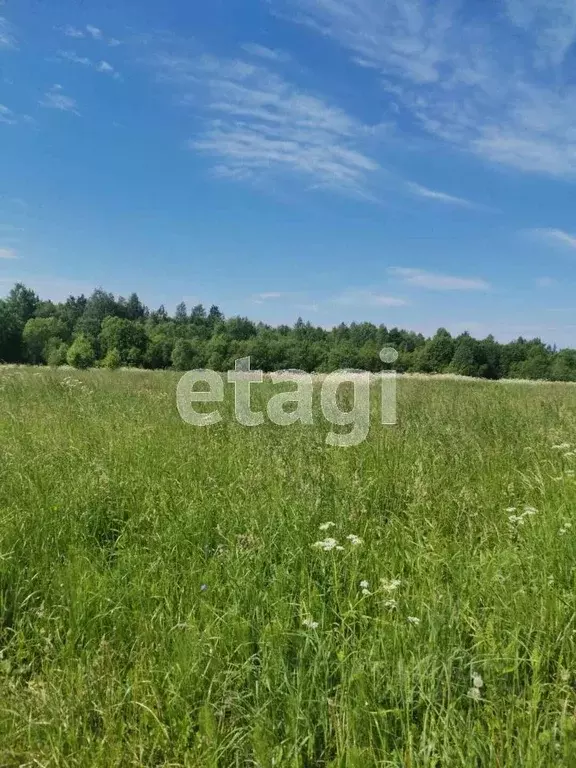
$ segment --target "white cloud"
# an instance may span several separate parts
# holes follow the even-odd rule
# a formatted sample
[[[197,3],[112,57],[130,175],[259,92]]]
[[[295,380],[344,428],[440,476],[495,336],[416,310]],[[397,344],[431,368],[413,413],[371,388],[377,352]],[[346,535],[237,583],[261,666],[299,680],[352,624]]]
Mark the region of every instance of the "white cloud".
[[[414,194],[421,197],[435,201],[460,207],[471,208],[478,207],[473,203],[466,199],[451,195],[440,191],[434,190],[418,184],[409,182],[407,185],[408,189]]]
[[[400,279],[405,283],[412,286],[432,290],[458,290],[462,291],[485,290],[490,290],[490,285],[485,280],[477,278],[471,278],[461,277],[430,272],[415,268],[409,268],[391,267],[388,271],[391,275]]]
[[[1,248],[0,249],[0,259],[15,259],[17,258],[17,254],[15,250],[11,248],[7,248],[3,247]]]
[[[86,27],[86,31],[91,35],[93,39],[99,40],[102,39],[103,35],[102,30],[92,25],[87,25]]]
[[[284,294],[281,292],[263,292],[254,295],[253,300],[257,303],[261,303],[268,300],[272,300],[281,298]]]
[[[13,49],[17,47],[17,41],[14,35],[13,27],[7,19],[0,16],[0,49],[4,48],[7,49]]]
[[[81,30],[76,28],[71,25],[67,25],[61,28],[62,33],[68,37],[77,39],[85,37],[85,33]]]
[[[16,124],[17,120],[16,116],[13,111],[4,105],[0,103],[0,123],[12,125]]]
[[[507,14],[491,15],[489,24],[475,11],[474,4],[459,8],[457,2],[417,0],[283,0],[283,6],[291,12],[294,20],[335,41],[347,51],[354,63],[377,70],[392,107],[401,113],[404,126],[409,119],[419,128],[445,141],[473,152],[491,161],[526,171],[576,178],[576,91],[566,57],[576,35],[576,3],[572,0],[505,0]]]
[[[367,134],[367,128],[338,107],[332,106],[320,98],[299,89],[267,68],[240,60],[222,60],[206,56],[196,59],[162,54],[156,60],[160,79],[183,90],[182,102],[204,107],[208,115],[205,130],[189,142],[189,148],[216,157],[218,174],[243,179],[260,179],[289,174],[307,178],[311,184],[358,194],[363,193],[369,177],[380,168],[375,161],[357,149],[357,143]]]
[[[576,36],[576,4],[571,0],[504,0],[510,18],[513,24],[522,29],[531,37],[539,53],[535,58],[536,63],[545,64],[548,58],[555,65],[561,64]]]
[[[75,52],[67,51],[58,51],[57,56],[59,59],[82,65],[90,68],[100,73],[112,75],[116,79],[120,77],[119,73],[115,70],[113,66],[106,61],[94,62],[89,57],[78,56]]]
[[[354,290],[345,292],[333,298],[332,302],[343,305],[350,306],[371,306],[400,307],[407,306],[408,302],[404,299],[399,297],[381,294],[370,290]]]
[[[536,236],[553,242],[560,243],[576,250],[576,235],[571,234],[559,229],[550,228],[544,229],[537,229],[531,230],[531,233]]]
[[[109,74],[114,74],[114,67],[107,62],[105,61],[100,61],[97,66],[96,68],[98,72]]]
[[[65,95],[62,91],[62,86],[58,84],[55,84],[45,93],[43,99],[39,102],[41,106],[58,110],[70,112],[79,116],[79,114],[76,108],[76,100]]]
[[[89,58],[85,57],[79,56],[75,53],[71,51],[58,51],[57,54],[58,58],[74,63],[80,64],[86,66],[92,66],[92,62]]]
[[[273,49],[254,43],[247,43],[241,46],[243,50],[250,55],[274,62],[286,62],[290,60],[290,55],[285,52],[278,49]]]
[[[33,118],[25,114],[16,114],[13,110],[2,104],[0,104],[0,124],[2,123],[7,125],[26,124],[30,125],[35,122]]]

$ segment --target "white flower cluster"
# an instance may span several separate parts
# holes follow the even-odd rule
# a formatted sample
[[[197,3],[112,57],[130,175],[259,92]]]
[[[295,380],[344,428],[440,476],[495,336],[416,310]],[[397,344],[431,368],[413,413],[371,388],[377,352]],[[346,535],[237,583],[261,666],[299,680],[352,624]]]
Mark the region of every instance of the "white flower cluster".
[[[526,519],[537,514],[537,510],[533,507],[529,506],[525,506],[523,512],[520,514],[514,514],[518,511],[516,507],[508,507],[506,511],[509,515],[508,519],[509,523],[513,526],[519,526],[524,525]]]
[[[474,672],[471,675],[472,685],[468,692],[468,696],[474,700],[478,702],[481,698],[481,690],[484,685],[482,677],[478,673]]]
[[[343,551],[344,547],[340,545],[336,539],[332,537],[328,537],[322,540],[317,541],[312,545],[314,548],[321,549],[324,551],[333,551],[331,550]],[[350,534],[345,537],[353,547],[363,544],[363,539],[355,534]],[[321,532],[327,532],[330,528],[335,527],[335,523],[331,521],[327,521],[329,522],[323,523],[318,527]]]

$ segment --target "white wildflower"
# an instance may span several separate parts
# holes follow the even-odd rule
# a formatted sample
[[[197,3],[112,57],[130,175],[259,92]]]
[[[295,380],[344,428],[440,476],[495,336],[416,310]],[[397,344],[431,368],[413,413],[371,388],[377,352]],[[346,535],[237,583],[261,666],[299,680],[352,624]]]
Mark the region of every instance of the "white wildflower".
[[[382,578],[380,581],[382,589],[387,592],[391,592],[396,590],[401,584],[401,580],[397,579],[387,580]]]
[[[408,616],[407,619],[408,622],[413,625],[418,626],[421,622],[420,618],[412,616]]]
[[[368,588],[363,588],[362,591],[362,595],[365,596],[370,596],[371,594],[371,593]]]
[[[323,540],[315,542],[313,546],[317,548],[321,549],[325,551],[330,551],[334,549],[338,549],[338,543],[336,539],[332,538],[327,538]]]
[[[538,512],[537,511],[534,507],[530,506],[525,506],[523,514],[523,516],[530,516],[534,515]]]
[[[481,692],[479,688],[473,686],[473,687],[468,690],[468,694],[467,695],[471,698],[476,701],[479,701],[481,698]]]
[[[302,625],[307,628],[313,630],[317,629],[319,625],[319,623],[309,618],[302,620]]]
[[[512,513],[516,512],[517,508],[515,507],[509,507],[504,510],[508,513]]]
[[[358,537],[359,536],[353,534],[349,534],[346,538],[350,542],[352,546],[357,546],[363,543],[363,542],[362,538]]]
[[[389,609],[390,610],[395,610],[397,607],[397,601],[393,599],[389,599],[384,602],[384,607]]]
[[[335,522],[329,521],[324,523],[319,526],[319,530],[323,532],[327,531],[331,528],[336,526]]]
[[[483,687],[484,683],[482,678],[478,673],[474,672],[471,674],[472,684],[474,687],[479,689]]]
[[[569,450],[572,446],[568,443],[563,443],[561,444],[553,445],[550,447],[554,450]]]
[[[366,589],[369,587],[369,582],[366,580],[362,580],[359,584],[360,587]]]

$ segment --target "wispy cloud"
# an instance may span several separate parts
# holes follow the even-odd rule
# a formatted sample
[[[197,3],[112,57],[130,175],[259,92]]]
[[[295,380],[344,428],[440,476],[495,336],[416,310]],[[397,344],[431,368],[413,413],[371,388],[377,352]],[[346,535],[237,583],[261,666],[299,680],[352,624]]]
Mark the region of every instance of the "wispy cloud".
[[[576,36],[576,4],[570,0],[505,0],[507,11],[513,24],[523,30],[531,37],[537,50],[534,63],[543,65],[549,61],[556,65],[560,64],[564,59]]]
[[[4,105],[0,103],[0,123],[12,125],[16,124],[17,122],[16,116],[12,110]]]
[[[17,42],[12,24],[4,17],[0,16],[0,49],[4,48],[6,49],[17,48]]]
[[[72,63],[81,65],[100,73],[107,74],[119,80],[120,75],[110,63],[104,60],[97,62],[87,57],[78,55],[72,51],[63,51],[61,50],[57,52],[57,58],[63,61],[67,61]]]
[[[455,196],[436,190],[431,189],[416,183],[408,182],[407,186],[410,192],[417,196],[442,203],[467,208],[474,208],[478,207],[476,204],[466,199]]]
[[[13,110],[2,104],[0,104],[0,124],[12,125],[21,124],[33,124],[35,121],[28,115],[16,114]]]
[[[272,49],[262,45],[254,43],[247,43],[241,46],[243,50],[250,55],[270,61],[275,62],[288,62],[291,58],[289,54],[279,49]]]
[[[562,244],[574,249],[576,249],[576,235],[572,234],[560,229],[548,228],[542,229],[535,229],[528,231],[534,236],[553,242]]]
[[[0,247],[0,259],[8,259],[12,260],[17,258],[17,254],[15,250],[11,248]]]
[[[420,0],[283,0],[278,4],[296,21],[332,39],[345,49],[356,64],[377,70],[392,107],[402,114],[404,126],[409,119],[419,128],[445,141],[466,149],[492,161],[524,171],[540,172],[558,176],[576,176],[576,90],[569,67],[561,68],[576,36],[576,5],[573,0],[506,0],[507,15],[495,16],[488,24],[474,12],[474,3],[461,8],[457,2]]]
[[[67,25],[61,28],[62,33],[68,37],[78,39],[85,37],[85,33],[81,30],[71,25]]]
[[[57,56],[59,59],[86,66],[92,66],[92,61],[88,57],[78,56],[75,52],[71,51],[66,51],[60,50],[57,52]]]
[[[70,112],[76,115],[79,115],[76,102],[74,98],[65,95],[61,85],[55,84],[45,93],[43,99],[39,102],[41,106],[58,110]]]
[[[430,272],[415,268],[409,268],[393,267],[388,269],[389,274],[394,277],[399,278],[402,282],[411,286],[432,290],[450,290],[465,291],[490,290],[490,284],[484,280],[479,278],[469,278]]]
[[[307,178],[310,184],[360,194],[364,192],[371,174],[379,169],[378,163],[357,148],[368,129],[341,109],[331,105],[321,98],[301,90],[264,66],[240,60],[224,60],[206,56],[195,59],[171,55],[161,55],[155,59],[160,78],[181,90],[181,103],[204,107],[208,117],[203,131],[188,142],[189,149],[216,157],[218,174],[234,178],[260,179],[289,174]]]
[[[285,294],[282,292],[277,292],[274,291],[270,292],[265,292],[254,294],[252,300],[256,303],[264,303],[265,301],[274,300],[282,298]]]
[[[407,306],[409,302],[403,298],[379,293],[372,290],[351,290],[343,293],[332,298],[332,302],[338,304],[348,306],[363,306],[400,307]]]
[[[101,29],[95,26],[91,25],[87,25],[86,30],[90,36],[94,39],[99,40],[103,38],[103,33]]]

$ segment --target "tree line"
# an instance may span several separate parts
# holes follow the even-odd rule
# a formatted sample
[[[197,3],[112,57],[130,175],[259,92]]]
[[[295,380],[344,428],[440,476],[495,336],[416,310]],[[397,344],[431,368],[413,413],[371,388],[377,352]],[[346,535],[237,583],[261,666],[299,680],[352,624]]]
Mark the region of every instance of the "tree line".
[[[180,303],[171,317],[162,306],[155,310],[147,309],[135,293],[124,299],[97,288],[90,297],[72,296],[60,303],[40,299],[33,290],[18,282],[0,303],[0,362],[58,366],[67,364],[78,368],[131,366],[152,369],[178,369],[209,368],[222,371],[232,369],[237,358],[250,356],[252,368],[267,371],[290,369],[325,372],[341,369],[358,369],[378,372],[387,366],[380,361],[379,353],[383,346],[393,346],[399,354],[394,368],[400,372],[450,373],[494,379],[517,378],[576,381],[576,350],[551,347],[538,339],[527,340],[521,337],[509,343],[498,343],[491,335],[479,341],[466,332],[454,337],[443,327],[431,338],[409,331],[366,322],[339,325],[329,330],[298,319],[294,326],[282,325],[275,327],[239,316],[226,318],[215,304],[207,310],[200,304],[188,310],[184,303]]]

